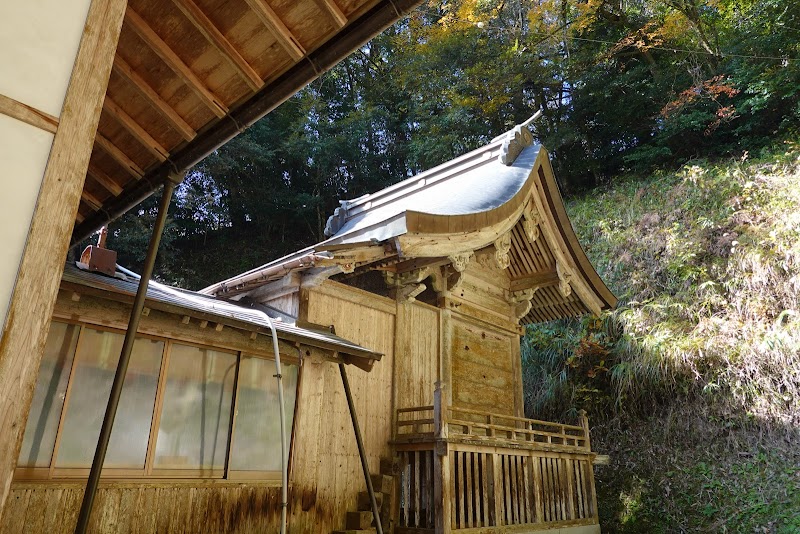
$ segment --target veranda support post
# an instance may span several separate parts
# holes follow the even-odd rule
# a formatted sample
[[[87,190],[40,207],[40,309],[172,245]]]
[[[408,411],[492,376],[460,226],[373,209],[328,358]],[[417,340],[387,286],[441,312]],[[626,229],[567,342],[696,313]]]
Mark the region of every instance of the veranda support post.
[[[75,530],[75,534],[85,534],[88,527],[90,516],[110,438],[117,409],[121,395],[124,381],[145,301],[167,215],[168,209],[175,187],[182,180],[182,176],[172,175],[170,180],[165,183],[157,216],[153,229],[135,299],[132,306],[131,313],[107,406],[89,476]]]
[[[448,430],[445,418],[446,407],[442,405],[443,387],[441,383],[437,381],[434,393],[434,434],[437,441],[434,448],[434,488],[435,516],[435,533],[440,534],[449,534],[451,530],[451,517],[450,466],[448,446],[446,441]]]

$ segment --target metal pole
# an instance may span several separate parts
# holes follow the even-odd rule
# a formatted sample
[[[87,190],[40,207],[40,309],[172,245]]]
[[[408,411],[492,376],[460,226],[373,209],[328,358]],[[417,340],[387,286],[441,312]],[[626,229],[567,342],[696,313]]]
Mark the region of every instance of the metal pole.
[[[159,245],[166,221],[167,213],[174,189],[183,177],[173,175],[169,181],[165,182],[158,213],[153,229],[143,269],[132,308],[128,325],[100,433],[74,534],[85,534],[88,527],[90,516],[110,438],[115,416],[121,395],[125,376],[132,351],[139,322],[143,308]]]
[[[342,380],[351,418],[363,471],[374,517],[376,526],[377,534],[383,534],[379,511],[370,475],[366,454],[361,436],[351,392],[344,364],[340,363],[339,367]]]

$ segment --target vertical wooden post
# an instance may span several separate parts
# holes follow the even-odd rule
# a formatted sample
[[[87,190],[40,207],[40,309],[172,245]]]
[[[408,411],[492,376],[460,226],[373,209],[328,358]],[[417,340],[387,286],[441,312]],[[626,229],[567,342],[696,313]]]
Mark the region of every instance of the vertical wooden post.
[[[505,524],[504,517],[504,509],[503,504],[504,500],[503,487],[503,475],[500,455],[496,453],[491,453],[492,463],[493,487],[494,521],[494,526],[501,526]]]
[[[593,455],[590,455],[589,461],[587,461],[587,478],[590,495],[589,500],[591,508],[590,513],[593,518],[598,519],[597,506],[597,500],[593,470]],[[589,424],[587,414],[585,410],[579,410],[579,425],[584,429],[585,443],[585,447],[587,451],[591,451]]]
[[[544,522],[544,509],[542,500],[543,484],[543,479],[541,467],[540,457],[531,452],[531,459],[533,468],[532,473],[533,480],[532,487],[534,498],[534,502],[536,518],[536,523]]]
[[[449,452],[447,443],[448,427],[445,413],[447,409],[442,403],[443,391],[443,384],[437,381],[434,393],[434,416],[435,448],[433,456],[434,462],[434,484],[435,518],[435,534],[449,534],[451,530],[451,498],[451,480]]]
[[[0,434],[0,511],[7,498],[25,428],[37,374],[48,332],[69,242],[107,86],[127,2],[123,0],[92,0],[87,16],[43,178],[15,285],[9,304],[7,318],[0,345]]]
[[[579,426],[583,427],[584,439],[585,439],[584,448],[587,450],[591,450],[590,442],[589,427],[587,413],[585,410],[581,410],[578,412],[579,416]]]

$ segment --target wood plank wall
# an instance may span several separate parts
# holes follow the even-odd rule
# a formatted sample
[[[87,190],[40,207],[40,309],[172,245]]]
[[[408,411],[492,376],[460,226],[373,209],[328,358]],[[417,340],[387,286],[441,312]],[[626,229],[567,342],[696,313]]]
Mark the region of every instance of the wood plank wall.
[[[252,534],[278,531],[280,503],[280,488],[270,485],[246,484],[192,484],[182,483],[121,483],[101,484],[96,498],[89,531],[98,533],[165,534],[178,533],[223,533]],[[13,484],[0,528],[0,534],[71,534],[74,530],[83,494],[83,484]]]
[[[295,292],[267,301],[266,304],[293,317],[297,317],[299,312],[299,292]]]
[[[404,303],[397,306],[395,349],[395,408],[402,408],[432,405],[435,384],[439,377],[439,310],[428,305],[417,303]]]
[[[452,323],[451,344],[453,405],[464,408],[487,411],[499,414],[510,415],[518,415],[518,402],[516,393],[518,378],[518,371],[516,366],[514,345],[519,345],[515,335],[465,318],[454,313]]]
[[[510,304],[506,300],[510,283],[508,272],[501,269],[494,263],[492,248],[477,254],[468,264],[461,287],[455,293],[453,301],[461,305],[452,308],[449,337],[452,390],[452,402],[454,406],[516,416],[524,416],[518,326]]]
[[[338,367],[330,364],[305,361],[303,365],[292,462],[292,494],[290,498],[290,525],[293,532],[327,532],[344,527],[346,512],[356,509],[357,493],[366,489]],[[395,313],[396,306],[394,301],[333,282],[326,282],[322,287],[301,294],[300,317],[317,324],[334,325],[337,334],[356,343],[383,353],[383,357],[369,374],[351,366],[347,369],[371,472],[379,473],[380,459],[391,455],[389,444],[392,430],[392,396]]]

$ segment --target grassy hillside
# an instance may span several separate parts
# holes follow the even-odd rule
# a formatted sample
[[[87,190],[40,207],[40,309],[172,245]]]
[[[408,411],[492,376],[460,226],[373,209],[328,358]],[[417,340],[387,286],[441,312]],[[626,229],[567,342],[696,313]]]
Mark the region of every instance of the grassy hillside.
[[[593,448],[612,457],[611,467],[599,467],[597,479],[602,522],[606,532],[800,532],[800,147],[787,144],[774,154],[715,163],[694,160],[676,172],[617,180],[613,186],[567,202],[569,214],[593,264],[620,299],[619,309],[602,317],[530,327],[524,350],[527,410],[533,416],[569,418],[577,408],[587,408],[593,423]]]

